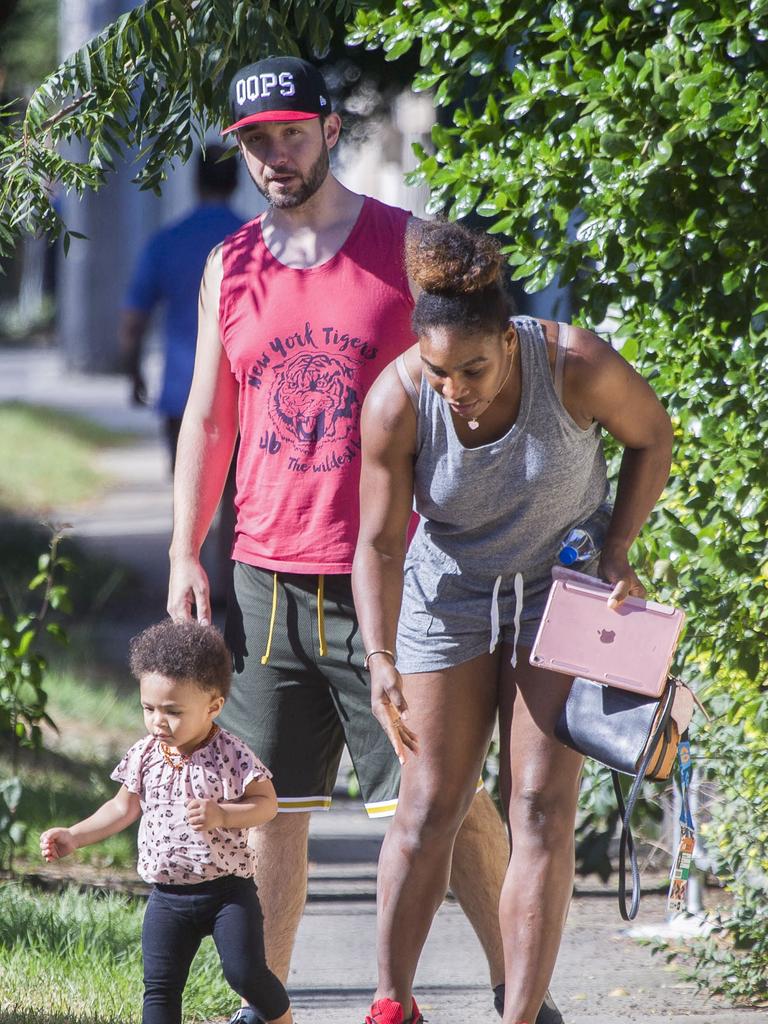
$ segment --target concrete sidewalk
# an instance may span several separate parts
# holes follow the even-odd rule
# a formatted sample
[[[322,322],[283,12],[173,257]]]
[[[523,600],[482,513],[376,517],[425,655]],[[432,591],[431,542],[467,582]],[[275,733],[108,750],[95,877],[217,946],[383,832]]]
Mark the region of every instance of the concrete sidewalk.
[[[65,374],[55,350],[0,351],[0,401],[21,400],[78,412],[115,429],[133,431],[136,441],[103,454],[100,463],[113,480],[102,499],[85,508],[61,510],[73,525],[73,535],[89,550],[133,566],[144,582],[142,599],[122,624],[104,622],[119,657],[129,634],[164,615],[168,544],[171,522],[171,493],[165,453],[153,411],[129,406],[124,378]],[[299,933],[289,985],[299,1024],[360,1024],[375,985],[375,864],[386,821],[368,822],[360,804],[341,798],[330,812],[313,814],[311,829],[309,902]],[[768,1011],[736,1009],[705,999],[645,947],[631,938],[618,913],[613,885],[577,886],[551,988],[568,1024],[642,1024],[655,1020],[676,1024],[768,1024]],[[475,1020],[496,1021],[485,963],[473,931],[455,903],[447,901],[437,916],[417,971],[416,996],[430,1024],[464,1024]],[[664,896],[657,892],[644,895],[638,924],[664,923]]]
[[[289,986],[299,1024],[361,1023],[375,975],[375,855],[386,827],[384,821],[366,822],[364,812],[348,801],[340,801],[327,813],[314,814],[311,828],[309,901],[299,932]],[[767,1012],[734,1009],[697,995],[693,984],[685,983],[645,946],[632,939],[618,911],[613,884],[606,886],[593,880],[577,886],[551,988],[567,1024],[641,1024],[656,1020],[674,1024],[767,1024]],[[417,971],[415,990],[419,1005],[430,1024],[466,1024],[471,1020],[499,1021],[493,1010],[485,960],[473,931],[455,901],[445,901],[435,920]],[[645,924],[664,921],[665,894],[650,891],[643,896],[639,921]]]

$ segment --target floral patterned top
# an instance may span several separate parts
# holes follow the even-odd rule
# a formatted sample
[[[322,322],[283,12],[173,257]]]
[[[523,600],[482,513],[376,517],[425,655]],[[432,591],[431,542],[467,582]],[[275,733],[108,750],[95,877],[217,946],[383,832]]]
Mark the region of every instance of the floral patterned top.
[[[271,773],[243,742],[227,731],[219,729],[209,741],[189,755],[179,758],[178,768],[167,762],[155,737],[147,736],[132,746],[110,776],[140,797],[142,811],[138,840],[138,873],[145,881],[175,884],[195,883],[225,875],[251,877],[254,869],[254,855],[247,843],[248,829],[218,829],[194,831],[187,821],[185,804],[192,799],[236,800],[242,796],[250,781],[271,778]]]

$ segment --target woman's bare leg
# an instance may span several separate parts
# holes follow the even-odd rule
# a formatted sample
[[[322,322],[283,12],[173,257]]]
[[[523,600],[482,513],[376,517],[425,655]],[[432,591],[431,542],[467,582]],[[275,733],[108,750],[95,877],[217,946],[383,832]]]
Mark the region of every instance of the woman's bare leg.
[[[399,1001],[407,1018],[410,1012],[413,980],[418,960],[435,914],[447,891],[454,839],[474,796],[477,782],[489,744],[496,712],[498,656],[485,655],[444,672],[404,676],[404,691],[409,707],[408,725],[419,737],[419,755],[409,754],[403,767],[398,806],[382,847],[378,872],[377,946],[379,975],[376,999],[387,998]]]
[[[554,968],[572,892],[574,869],[574,826],[582,758],[554,738],[554,727],[571,685],[571,678],[529,666],[527,650],[519,650],[516,670],[510,664],[510,650],[504,649],[500,674],[500,726],[502,745],[502,792],[507,803],[512,852],[500,903],[500,920],[505,952],[506,986],[503,1024],[534,1023]]]

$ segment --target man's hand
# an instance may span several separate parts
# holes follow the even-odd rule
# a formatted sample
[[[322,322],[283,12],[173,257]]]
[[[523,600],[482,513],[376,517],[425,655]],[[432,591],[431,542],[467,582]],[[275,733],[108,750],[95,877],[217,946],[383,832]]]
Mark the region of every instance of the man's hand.
[[[136,372],[132,375],[131,382],[131,401],[133,405],[140,406],[145,406],[149,404],[148,394],[145,380],[143,376],[140,372]]]
[[[198,832],[224,827],[224,814],[216,799],[194,799],[186,803],[187,818],[193,830]]]
[[[198,558],[188,557],[172,557],[167,608],[168,613],[174,622],[191,621],[195,619],[203,625],[211,625],[210,588],[208,578]]]
[[[78,847],[68,828],[55,827],[41,834],[40,839],[41,854],[44,860],[48,862],[60,859],[73,853]]]

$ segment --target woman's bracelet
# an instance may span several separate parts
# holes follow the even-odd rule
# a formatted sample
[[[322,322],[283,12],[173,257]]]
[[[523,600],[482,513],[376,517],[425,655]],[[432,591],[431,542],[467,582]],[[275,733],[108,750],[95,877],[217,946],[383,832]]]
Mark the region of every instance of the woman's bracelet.
[[[376,649],[366,654],[364,658],[364,669],[368,671],[368,665],[369,661],[374,655],[381,654],[385,654],[392,658],[393,664],[395,661],[395,655],[393,651],[386,649]]]

